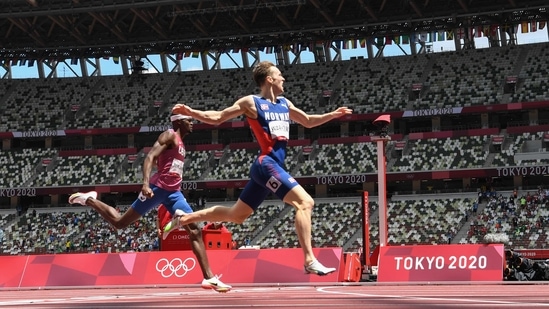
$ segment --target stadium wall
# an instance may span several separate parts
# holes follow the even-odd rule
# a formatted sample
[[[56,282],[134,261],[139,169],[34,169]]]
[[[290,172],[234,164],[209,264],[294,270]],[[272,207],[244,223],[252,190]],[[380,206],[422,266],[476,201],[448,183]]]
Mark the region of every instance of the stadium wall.
[[[159,252],[79,254],[34,255],[24,256],[0,256],[0,288],[88,287],[117,286],[125,285],[134,286],[199,285],[203,279],[201,270],[192,251],[163,251]],[[278,249],[208,250],[208,256],[213,273],[223,276],[223,281],[232,284],[273,283],[273,284],[339,282],[343,280],[343,256],[341,248],[315,248],[314,253],[324,264],[337,267],[336,272],[325,276],[320,276],[305,274],[302,265],[303,254],[300,248]]]

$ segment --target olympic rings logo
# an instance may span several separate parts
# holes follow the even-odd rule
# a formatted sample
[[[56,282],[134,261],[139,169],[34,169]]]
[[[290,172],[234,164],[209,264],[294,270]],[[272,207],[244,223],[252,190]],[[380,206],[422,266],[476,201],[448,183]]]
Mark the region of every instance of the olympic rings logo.
[[[196,262],[193,258],[189,257],[183,261],[179,258],[175,258],[169,261],[165,258],[158,260],[156,264],[156,269],[164,278],[168,278],[174,275],[179,278],[184,276],[196,266]]]

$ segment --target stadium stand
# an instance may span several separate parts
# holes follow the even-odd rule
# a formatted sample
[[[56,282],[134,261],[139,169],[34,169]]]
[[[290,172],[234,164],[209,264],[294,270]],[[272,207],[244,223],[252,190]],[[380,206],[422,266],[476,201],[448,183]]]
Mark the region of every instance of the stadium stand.
[[[545,100],[548,96],[544,69],[548,43],[491,49],[374,59],[356,59],[345,62],[301,64],[284,67],[288,97],[308,112],[321,112],[341,104],[353,107],[357,113],[373,113],[439,107],[460,107]],[[26,81],[0,81],[0,89],[6,89],[0,116],[0,132],[20,131],[136,127],[143,125],[167,125],[168,106],[179,101],[204,108],[217,108],[235,100],[234,93],[248,93],[254,90],[247,70],[232,69],[200,72],[153,74],[136,77],[98,77],[37,80],[34,88],[24,86]],[[493,198],[479,204],[483,210],[473,216],[471,206],[476,200],[466,193],[452,198],[394,198],[389,201],[389,244],[444,244],[450,235],[453,243],[477,243],[487,231],[501,231],[511,235],[512,245],[518,248],[546,247],[548,210],[546,194],[523,207],[516,199],[508,210],[500,210],[507,196]],[[1,215],[0,226],[5,232],[2,254],[37,253],[36,249],[62,252],[68,238],[76,251],[101,251],[150,250],[154,239],[154,218],[152,214],[128,229],[115,232],[95,214],[84,208],[38,208],[36,216],[29,210],[19,217],[12,213]],[[0,151],[1,187],[33,186],[37,187],[74,186],[91,184],[140,183],[144,149],[134,149],[129,153],[104,155],[93,154],[61,155],[60,148],[28,148],[20,145]],[[408,139],[400,155],[388,154],[390,172],[430,171],[549,164],[548,159],[521,159],[520,154],[543,151],[545,131],[512,133],[503,128],[499,131],[504,139],[499,149],[493,149],[490,135],[462,134],[458,137]],[[291,146],[288,152],[288,169],[296,176],[376,173],[375,144],[371,142],[337,143],[308,132],[311,146]],[[321,200],[314,209],[314,246],[340,246],[347,250],[356,250],[362,243],[360,209],[357,201]],[[259,150],[233,143],[219,147],[224,151],[196,150],[188,152],[185,168],[186,180],[247,179],[249,165]],[[263,247],[297,247],[293,223],[293,211],[287,206],[268,200],[244,225],[226,224],[239,242],[248,237]],[[503,85],[505,77],[518,73],[519,81],[515,93],[505,93]],[[410,87],[415,82],[423,83],[424,89],[418,98],[411,98]],[[371,219],[372,248],[376,245],[378,234],[375,214]],[[333,96],[326,102],[322,90],[333,90]],[[25,117],[6,111],[18,108]],[[372,201],[370,211],[374,214],[378,206]],[[529,196],[527,187],[520,192]],[[212,84],[219,88],[211,92]],[[514,225],[512,217],[520,220]],[[530,123],[515,124],[527,127]],[[130,234],[134,240],[128,245]],[[463,230],[465,235],[457,236]]]
[[[425,80],[426,90],[424,95],[416,105],[417,108],[450,107],[484,105],[502,103],[503,94],[502,85],[505,76],[511,75],[514,69],[513,65],[521,55],[521,51],[526,49],[509,46],[497,49],[477,50],[464,50],[459,52],[445,53],[437,53],[429,55],[431,63],[429,63],[431,69]],[[482,66],[476,65],[482,62]]]
[[[259,148],[236,149],[227,149],[224,156],[218,159],[217,166],[215,166],[210,174],[204,177],[207,180],[237,179],[243,179],[247,178],[249,171],[249,167],[253,162],[259,151]]]
[[[484,136],[465,136],[458,138],[434,139],[426,139],[411,141],[408,142],[409,149],[397,160],[392,167],[392,171],[436,170],[443,170],[465,168],[483,167],[488,154],[486,147],[486,141]],[[431,160],[434,153],[440,160]]]
[[[343,105],[347,105],[359,113],[385,112],[405,109],[408,103],[412,84],[422,80],[422,73],[427,65],[429,59],[424,56],[413,56],[411,61],[410,57],[396,57],[373,59],[362,59],[350,60],[350,64],[344,73],[341,80],[340,96]]]
[[[542,146],[543,132],[538,132],[533,134],[529,132],[526,132],[521,134],[517,134],[514,136],[509,136],[501,147],[501,151],[497,152],[494,157],[492,163],[493,166],[519,166],[539,163],[543,163],[542,160],[536,160],[533,162],[524,162],[520,159],[515,160],[515,155],[524,151],[528,150],[527,145],[529,141],[538,141],[537,146],[529,151],[537,152],[541,150]]]
[[[64,79],[46,79],[42,80],[36,79],[32,79],[33,87],[28,87],[29,80],[17,80],[3,81],[2,86],[5,89],[2,109],[3,111],[0,115],[0,132],[19,131],[28,131],[55,130],[61,127],[70,127],[66,121],[71,113],[71,109],[73,105],[78,105],[81,99],[86,97],[92,87],[95,80],[86,80],[78,78],[66,78]],[[10,113],[9,110],[17,110],[19,113]]]
[[[523,102],[541,100],[545,100],[549,95],[549,89],[546,82],[547,70],[548,53],[546,44],[528,44],[521,48],[522,53],[527,53],[524,60],[524,64],[520,68],[518,75],[518,79],[517,91],[512,94],[510,98],[511,102]]]
[[[100,184],[104,184],[115,183],[118,168],[123,162],[125,155],[107,155],[101,156],[92,155],[88,156],[78,156],[58,157],[53,164],[56,165],[50,169],[48,169],[37,175],[32,184],[37,187],[50,186],[58,184],[73,185],[86,185],[91,183]]]
[[[74,120],[68,122],[67,127],[72,128],[110,128],[131,127],[148,124],[150,118],[157,112],[154,104],[158,101],[162,102],[165,94],[176,80],[177,76],[170,74],[163,75],[157,74],[153,74],[143,77],[128,78],[121,76],[112,76],[101,78],[96,82],[95,87],[91,88],[89,92],[85,94],[79,110],[74,115]]]
[[[36,172],[44,168],[55,155],[56,151],[53,149],[41,149],[21,148],[23,149],[4,150],[0,150],[0,171],[4,177],[0,177],[0,186],[7,188],[12,188],[21,187],[28,183]],[[62,184],[57,182],[53,184]]]
[[[374,158],[376,152],[374,143],[353,143],[351,144],[321,144],[316,147],[296,173],[296,176],[313,175],[327,175],[342,174],[367,173],[375,171],[377,168],[374,160],[364,160],[364,158]]]

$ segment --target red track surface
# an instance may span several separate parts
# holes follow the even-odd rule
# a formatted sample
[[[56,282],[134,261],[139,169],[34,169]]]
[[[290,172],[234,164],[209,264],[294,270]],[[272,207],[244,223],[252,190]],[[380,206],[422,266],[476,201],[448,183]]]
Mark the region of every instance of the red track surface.
[[[230,293],[220,294],[210,290],[205,290],[195,287],[159,287],[71,289],[12,290],[0,290],[0,308],[232,308],[407,308],[527,308],[532,307],[549,308],[549,284],[453,284],[397,285],[364,283],[366,284],[306,286],[236,286]]]

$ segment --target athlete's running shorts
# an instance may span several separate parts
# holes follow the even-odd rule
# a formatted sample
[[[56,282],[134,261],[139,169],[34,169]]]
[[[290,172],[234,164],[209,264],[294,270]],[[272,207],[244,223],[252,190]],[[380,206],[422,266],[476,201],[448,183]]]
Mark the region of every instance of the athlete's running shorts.
[[[140,193],[137,199],[133,203],[131,207],[142,216],[152,209],[158,206],[158,205],[163,204],[172,216],[177,209],[181,209],[184,213],[193,213],[192,209],[181,192],[179,191],[168,191],[154,185],[150,183],[150,186],[154,194],[152,198],[148,199],[146,198]]]
[[[255,160],[250,169],[250,181],[249,181],[240,195],[240,199],[247,204],[255,211],[257,208],[265,199],[270,192],[274,193],[279,199],[283,200],[287,193],[293,188],[298,185],[297,181],[277,162],[272,158],[268,156],[262,156]]]

